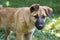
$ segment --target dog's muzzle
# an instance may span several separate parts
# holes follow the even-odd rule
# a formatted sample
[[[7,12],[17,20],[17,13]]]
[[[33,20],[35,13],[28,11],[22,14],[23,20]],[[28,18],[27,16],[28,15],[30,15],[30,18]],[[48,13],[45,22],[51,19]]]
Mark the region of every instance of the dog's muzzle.
[[[45,23],[42,21],[41,22],[39,18],[35,23],[36,28],[40,30],[44,28]]]

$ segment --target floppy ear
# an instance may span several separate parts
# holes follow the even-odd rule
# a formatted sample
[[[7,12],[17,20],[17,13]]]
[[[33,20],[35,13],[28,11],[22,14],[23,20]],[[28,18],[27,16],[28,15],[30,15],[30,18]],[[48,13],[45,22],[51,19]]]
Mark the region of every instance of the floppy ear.
[[[49,7],[45,7],[43,8],[46,14],[46,15],[50,17],[53,11],[53,9]]]
[[[37,4],[33,4],[30,8],[30,12],[38,11],[39,10],[39,6],[41,5]]]

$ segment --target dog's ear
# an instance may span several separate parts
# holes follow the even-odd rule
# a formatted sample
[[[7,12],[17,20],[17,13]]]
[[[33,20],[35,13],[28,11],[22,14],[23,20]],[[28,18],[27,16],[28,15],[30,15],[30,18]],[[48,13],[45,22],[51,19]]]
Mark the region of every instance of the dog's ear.
[[[53,9],[49,7],[45,7],[43,8],[46,14],[46,15],[50,17],[53,12]]]
[[[30,8],[30,12],[38,11],[39,10],[39,6],[41,5],[37,4],[33,4]]]

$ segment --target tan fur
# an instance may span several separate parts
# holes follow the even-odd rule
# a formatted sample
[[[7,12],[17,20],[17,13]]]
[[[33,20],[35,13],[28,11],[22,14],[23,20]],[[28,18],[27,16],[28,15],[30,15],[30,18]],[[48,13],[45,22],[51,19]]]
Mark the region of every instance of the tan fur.
[[[5,40],[8,40],[8,36],[10,32],[10,30],[14,30],[16,32],[16,37],[18,38],[16,40],[32,40],[32,34],[33,34],[33,32],[35,29],[33,22],[34,19],[32,19],[33,17],[31,14],[35,14],[38,10],[39,9],[39,5],[37,4],[32,5],[31,7],[22,7],[22,8],[2,8],[0,7],[0,26],[4,26],[4,28],[6,28],[6,33],[5,33]],[[31,7],[33,7],[34,8],[34,10]],[[31,9],[30,8],[31,8]],[[32,10],[32,11],[31,11]],[[6,27],[5,27],[6,26]]]
[[[40,18],[41,17],[43,16],[41,15],[47,16],[51,16],[52,12],[53,14],[53,9],[51,7],[47,6],[40,6],[39,11],[37,12]],[[45,23],[46,19],[46,17],[44,20]]]

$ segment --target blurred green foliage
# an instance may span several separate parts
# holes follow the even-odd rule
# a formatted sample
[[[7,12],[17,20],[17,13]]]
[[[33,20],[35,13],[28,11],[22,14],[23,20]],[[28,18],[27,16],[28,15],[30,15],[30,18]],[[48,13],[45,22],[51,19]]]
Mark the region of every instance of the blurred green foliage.
[[[46,27],[42,30],[37,30],[36,28],[36,31],[34,33],[34,40],[60,40],[60,35],[59,37],[60,33],[60,16],[59,18],[60,14],[60,0],[0,0],[0,4],[4,6],[5,7],[22,7],[29,6],[35,3],[37,3],[43,6],[48,6],[53,8],[53,11],[52,18],[47,20],[47,22]],[[4,30],[0,31],[0,40],[3,40],[4,36]],[[14,40],[15,40],[15,36],[14,38],[13,34],[10,35],[11,40]],[[13,38],[14,39],[12,39],[12,38]]]

